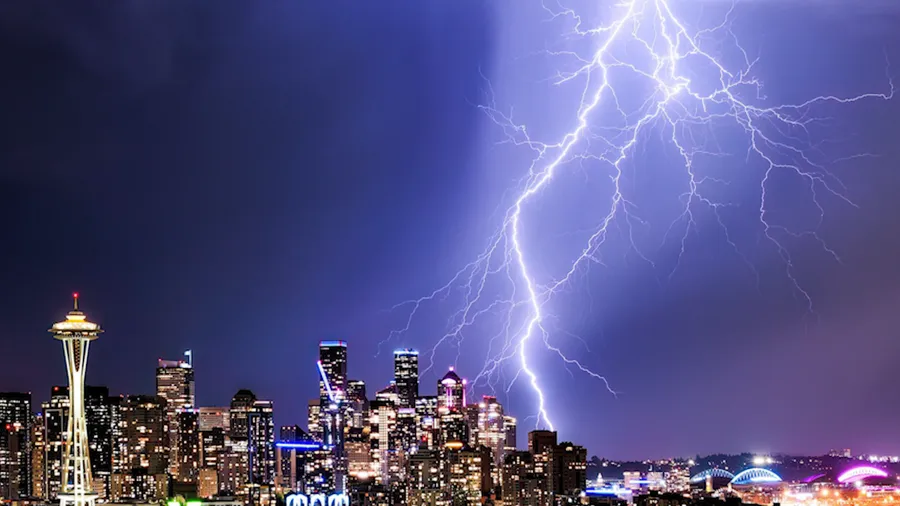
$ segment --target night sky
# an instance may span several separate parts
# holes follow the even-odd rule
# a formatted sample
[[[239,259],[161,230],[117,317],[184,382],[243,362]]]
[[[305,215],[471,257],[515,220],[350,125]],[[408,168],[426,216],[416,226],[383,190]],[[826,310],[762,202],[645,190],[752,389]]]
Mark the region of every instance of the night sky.
[[[536,1],[234,2],[80,1],[76,2],[0,2],[0,211],[5,218],[0,304],[0,390],[31,390],[38,402],[66,378],[62,355],[46,329],[69,309],[71,292],[80,291],[83,310],[107,329],[91,351],[87,381],[121,393],[152,393],[156,360],[194,351],[199,405],[226,405],[240,387],[275,401],[277,424],[306,424],[306,403],[318,391],[314,364],[319,339],[348,340],[350,376],[367,381],[370,396],[390,380],[393,347],[429,348],[444,331],[448,315],[441,306],[423,312],[407,333],[378,346],[407,316],[390,307],[443,285],[482,249],[512,186],[528,171],[529,153],[503,143],[503,132],[477,106],[493,100],[541,139],[555,140],[573,124],[573,102],[552,82],[554,63],[539,53],[566,37]],[[691,236],[677,269],[672,243],[653,252],[656,267],[615,246],[605,268],[596,264],[554,306],[552,324],[567,351],[606,377],[619,396],[609,394],[602,383],[565,368],[551,356],[535,355],[560,437],[586,445],[592,455],[631,458],[746,451],[824,453],[834,446],[873,453],[900,453],[897,365],[900,354],[900,169],[900,99],[824,108],[830,141],[820,146],[835,159],[862,151],[878,155],[841,161],[831,166],[858,207],[827,197],[821,235],[843,260],[838,263],[811,240],[790,241],[796,276],[814,300],[814,314],[788,283],[782,258],[759,236],[759,174],[736,177],[728,228],[754,266],[749,269],[707,217]],[[887,74],[900,77],[900,10],[887,2],[822,2],[754,0],[736,10],[734,33],[760,61],[755,71],[772,100],[797,102],[813,96],[888,91],[884,55],[896,64]],[[548,247],[532,260],[549,276],[561,267],[550,246],[576,228],[582,213],[606,197],[577,195],[563,209],[548,204],[529,217]],[[436,353],[435,369],[422,377],[422,393],[433,393],[435,381],[454,361],[464,376],[475,377],[484,359],[448,346]],[[658,224],[645,238],[649,244],[671,221],[655,203],[671,193],[667,179],[634,180],[648,217]],[[788,182],[773,191],[776,219],[808,216],[806,194]],[[519,420],[523,439],[535,408],[532,392],[519,383],[499,397]],[[719,2],[681,1],[691,21],[723,7]],[[551,197],[564,200],[583,176],[574,170]],[[663,171],[665,162],[651,157],[642,162]]]

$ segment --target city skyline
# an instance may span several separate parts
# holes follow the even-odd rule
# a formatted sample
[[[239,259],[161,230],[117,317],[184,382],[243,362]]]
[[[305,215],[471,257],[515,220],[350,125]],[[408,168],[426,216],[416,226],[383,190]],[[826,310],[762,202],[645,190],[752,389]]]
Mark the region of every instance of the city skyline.
[[[631,221],[620,215],[602,252],[578,269],[572,283],[542,302],[543,318],[522,354],[516,346],[533,314],[519,267],[509,270],[517,288],[514,321],[504,326],[508,241],[501,241],[485,299],[469,313],[482,319],[457,330],[467,290],[457,282],[410,318],[411,301],[432,293],[478,257],[504,223],[504,214],[526,185],[537,144],[522,144],[525,131],[533,141],[555,143],[575,126],[581,77],[553,82],[576,71],[596,42],[574,36],[575,18],[545,2],[467,0],[339,8],[334,2],[245,4],[226,0],[215,9],[196,2],[125,3],[115,8],[92,4],[81,11],[43,1],[0,6],[0,54],[8,64],[0,138],[0,210],[6,218],[0,344],[0,391],[31,391],[40,401],[66,380],[57,345],[44,330],[69,310],[68,294],[80,291],[91,318],[110,330],[91,351],[86,383],[107,386],[115,393],[154,394],[156,361],[194,351],[197,404],[224,407],[241,388],[274,402],[278,423],[305,425],[309,400],[322,397],[315,365],[320,340],[349,342],[349,379],[365,379],[370,399],[393,377],[393,350],[419,349],[420,394],[429,394],[453,364],[478,395],[494,393],[525,434],[538,410],[537,383],[558,433],[599,455],[623,459],[745,451],[808,454],[849,447],[860,453],[900,454],[895,435],[900,406],[892,401],[900,322],[900,240],[897,235],[900,99],[886,100],[898,78],[900,10],[890,2],[866,2],[865,9],[829,1],[814,9],[801,2],[672,2],[686,29],[733,72],[747,66],[736,39],[754,64],[739,98],[761,107],[823,97],[873,96],[848,104],[828,103],[796,113],[831,119],[808,125],[810,153],[845,200],[813,183],[824,217],[811,199],[810,186],[776,171],[769,179],[766,221],[789,228],[783,251],[772,245],[759,215],[764,164],[757,155],[748,162],[746,135],[731,122],[694,135],[696,154],[725,153],[697,161],[704,194],[728,205],[690,215],[697,226],[685,231],[684,193],[690,186],[664,120],[622,168]],[[552,184],[525,205],[520,240],[538,291],[563,277],[609,208],[609,165],[594,157],[605,143],[579,144]],[[575,0],[563,3],[583,14],[584,28],[621,14],[609,4]],[[692,84],[717,86],[716,80],[687,61],[662,87],[670,91],[696,70]],[[622,108],[641,107],[644,88],[617,74]],[[618,113],[605,108],[590,118],[592,136],[616,130]],[[608,380],[607,384],[563,360],[547,344]],[[670,102],[672,115],[704,110],[689,99],[683,109]],[[704,32],[724,19],[735,37]],[[534,381],[518,367],[524,354],[536,373]],[[506,350],[502,368],[486,358]]]

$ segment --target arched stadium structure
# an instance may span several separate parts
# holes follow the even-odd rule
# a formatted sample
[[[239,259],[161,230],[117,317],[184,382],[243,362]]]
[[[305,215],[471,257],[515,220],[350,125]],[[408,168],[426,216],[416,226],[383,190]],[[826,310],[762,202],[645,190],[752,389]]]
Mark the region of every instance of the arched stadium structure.
[[[735,475],[725,470],[716,468],[712,468],[701,472],[691,477],[690,481],[693,483],[699,483],[705,481],[707,477],[728,479],[729,480],[733,479]]]
[[[771,483],[778,483],[782,481],[781,477],[768,469],[758,468],[751,468],[740,472],[731,479],[731,484],[736,485],[764,484]]]
[[[888,477],[888,473],[880,469],[868,466],[860,466],[848,470],[841,474],[837,479],[839,483],[844,484],[861,480],[872,477],[884,478]]]

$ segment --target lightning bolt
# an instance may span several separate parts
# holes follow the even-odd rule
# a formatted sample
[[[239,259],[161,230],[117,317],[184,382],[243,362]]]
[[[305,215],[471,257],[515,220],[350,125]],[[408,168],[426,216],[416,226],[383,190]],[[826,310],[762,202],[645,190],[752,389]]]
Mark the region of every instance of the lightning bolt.
[[[489,105],[479,106],[503,131],[506,142],[533,152],[530,165],[515,188],[511,205],[503,209],[500,225],[480,254],[456,273],[447,283],[427,295],[398,304],[394,309],[407,308],[405,325],[391,333],[389,339],[408,331],[425,304],[439,304],[460,290],[463,299],[447,320],[447,331],[431,346],[426,371],[434,365],[435,352],[443,345],[456,345],[458,349],[477,321],[488,315],[499,316],[501,330],[490,338],[484,367],[469,387],[482,383],[496,389],[503,378],[503,366],[513,363],[516,373],[507,383],[507,390],[520,378],[526,379],[537,399],[536,425],[554,429],[547,407],[546,396],[529,354],[539,344],[567,366],[603,382],[609,391],[615,394],[604,377],[565,353],[551,340],[549,302],[591,264],[603,264],[600,252],[614,226],[624,226],[630,249],[653,267],[651,258],[634,241],[633,224],[643,222],[622,183],[626,167],[652,131],[663,133],[665,142],[678,153],[676,167],[683,175],[686,189],[679,195],[683,207],[668,227],[664,243],[677,231],[678,262],[686,252],[690,232],[698,227],[697,213],[708,209],[721,229],[726,242],[755,274],[751,263],[732,239],[719,210],[732,204],[713,198],[714,189],[729,182],[703,173],[700,168],[705,160],[734,155],[717,147],[713,128],[737,128],[747,146],[740,154],[746,167],[761,163],[758,218],[761,231],[783,261],[785,273],[794,290],[812,313],[813,299],[798,280],[785,237],[811,238],[837,260],[841,259],[820,237],[817,229],[795,231],[770,219],[769,194],[773,176],[781,171],[799,177],[807,186],[821,223],[825,212],[819,196],[827,194],[853,206],[840,180],[827,169],[824,152],[815,145],[813,127],[825,120],[815,115],[815,110],[828,104],[849,104],[866,99],[890,100],[894,94],[893,82],[888,74],[886,91],[845,97],[822,95],[797,104],[767,104],[760,81],[753,76],[756,63],[738,43],[731,29],[736,3],[731,7],[720,24],[692,32],[673,11],[670,0],[625,0],[610,8],[611,23],[590,28],[576,10],[543,5],[551,20],[570,24],[571,34],[589,40],[596,49],[586,56],[573,51],[546,51],[572,69],[556,75],[555,85],[575,85],[580,99],[571,129],[553,144],[532,140],[527,128],[497,108],[488,82]],[[539,284],[533,262],[534,253],[523,240],[524,213],[573,162],[603,168],[611,181],[610,192],[604,197],[608,203],[586,242],[561,276]],[[722,48],[726,41],[732,46],[740,67],[731,70],[711,48]],[[643,98],[635,107],[623,104],[626,81],[632,94],[636,88]],[[697,78],[699,68],[705,71],[706,78]]]

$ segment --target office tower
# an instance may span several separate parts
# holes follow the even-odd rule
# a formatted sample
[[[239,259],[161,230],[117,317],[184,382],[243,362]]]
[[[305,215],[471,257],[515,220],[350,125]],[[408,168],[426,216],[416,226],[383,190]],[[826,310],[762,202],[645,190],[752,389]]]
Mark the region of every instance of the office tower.
[[[246,441],[249,436],[249,424],[248,420],[249,414],[257,400],[255,394],[249,390],[243,389],[238,391],[232,399],[229,412],[230,436],[233,440],[240,441]]]
[[[248,414],[248,475],[249,483],[261,485],[274,485],[276,471],[274,450],[275,438],[273,415],[273,402],[266,400],[256,400]]]
[[[282,426],[279,431],[279,442],[287,443],[310,442],[310,438],[306,432],[298,425],[291,425],[289,426]]]
[[[409,457],[406,495],[408,506],[428,506],[436,504],[441,504],[444,497],[444,490],[442,476],[444,470],[442,465],[441,452],[437,450],[423,450]]]
[[[16,392],[0,392],[0,497],[16,500],[31,495],[32,488],[31,457],[30,449],[32,416],[31,409],[31,394]]]
[[[323,441],[324,435],[321,419],[321,404],[320,399],[313,399],[308,402],[308,420],[307,431],[312,438],[317,441]]]
[[[102,331],[99,325],[88,321],[84,313],[78,310],[78,298],[75,294],[74,309],[67,314],[66,320],[53,325],[49,332],[62,342],[65,356],[69,383],[69,418],[67,432],[68,436],[63,464],[62,481],[63,489],[59,496],[61,506],[72,504],[76,506],[93,506],[96,502],[96,495],[93,491],[84,400],[84,380],[90,342],[98,338]]]
[[[361,380],[349,380],[347,384],[347,406],[346,415],[347,426],[353,428],[362,428],[367,424],[368,418],[368,410],[369,408],[365,382]]]
[[[378,483],[390,483],[389,466],[389,460],[391,436],[396,427],[396,407],[391,401],[377,400],[370,402],[370,419],[373,468],[376,474],[375,478]]]
[[[509,504],[525,506],[547,506],[549,495],[546,491],[546,479],[543,474],[535,472],[533,455],[526,451],[514,451],[505,457],[502,475],[502,499],[504,504]]]
[[[479,417],[480,409],[478,404],[468,404],[463,410],[463,415],[465,419],[466,431],[466,438],[462,441],[472,447],[478,446],[479,436]]]
[[[491,475],[491,464],[492,456],[489,449],[481,447],[477,448],[462,447],[462,448],[445,450],[445,468],[446,482],[450,493],[451,503],[464,503],[470,506],[480,506],[483,497],[490,497],[493,487]]]
[[[371,449],[371,435],[367,420],[367,428],[350,428],[345,439],[345,452],[347,456],[348,466],[348,476],[351,481],[351,489],[354,488],[352,484],[368,481],[374,477],[373,461]]]
[[[102,496],[107,494],[112,467],[113,453],[113,426],[112,413],[108,388],[101,386],[88,386],[84,389],[85,414],[89,447],[89,454],[95,492]]]
[[[170,450],[170,474],[177,475],[177,466],[180,459],[177,455],[178,444],[177,439],[178,424],[176,418],[177,412],[182,409],[195,407],[195,396],[194,371],[190,362],[179,360],[167,360],[159,359],[156,371],[156,395],[166,401],[166,408],[167,424],[169,428],[169,435],[168,446]]]
[[[414,408],[397,408],[396,427],[394,434],[396,441],[392,446],[398,450],[406,454],[414,453],[418,448],[416,417],[416,412]]]
[[[44,416],[46,447],[46,451],[44,460],[45,470],[43,474],[45,479],[44,486],[46,498],[51,501],[56,499],[62,489],[62,473],[66,436],[69,420],[69,399],[68,388],[63,386],[52,386],[49,402],[42,403],[42,409]]]
[[[227,407],[197,407],[198,415],[198,427],[201,432],[211,431],[214,428],[222,428],[227,434],[230,427],[230,409]]]
[[[493,463],[496,469],[501,469],[503,462],[503,458],[506,446],[507,431],[505,425],[505,419],[502,405],[497,401],[496,397],[484,395],[478,405],[477,430],[477,443],[491,449],[493,456]]]
[[[117,396],[108,398],[110,412],[111,434],[111,450],[112,455],[111,462],[111,474],[122,473],[125,466],[124,460],[126,441],[123,435],[123,430],[124,426],[121,415],[121,405],[125,396]]]
[[[219,490],[220,494],[229,495],[233,495],[241,493],[247,483],[248,473],[248,444],[247,440],[240,440],[226,439],[225,448],[219,455],[219,459],[216,466]]]
[[[304,455],[306,460],[305,471],[303,477],[303,489],[306,494],[331,493],[336,490],[335,473],[333,455],[332,451],[325,449],[319,449],[306,452]]]
[[[227,437],[225,431],[220,427],[214,427],[210,430],[200,431],[201,443],[201,468],[209,468],[216,469],[221,453],[225,451],[226,447],[226,441]]]
[[[554,495],[575,496],[586,488],[586,464],[587,452],[585,448],[568,442],[564,442],[555,447],[553,452],[550,481],[550,488]],[[661,482],[662,474],[656,479]]]
[[[213,468],[201,468],[198,472],[198,478],[197,497],[204,499],[212,499],[219,491],[217,470],[214,466]]]
[[[347,344],[343,341],[321,341],[319,347],[319,360],[333,392],[343,400],[347,390]],[[319,380],[320,388],[320,406],[327,406],[330,402],[328,394],[326,390],[325,381],[320,376]]]
[[[463,447],[469,440],[469,432],[465,417],[462,411],[456,410],[452,410],[440,416],[439,421],[439,431],[438,444],[443,447]]]
[[[423,396],[416,399],[416,405],[417,436],[419,449],[436,449],[438,431],[437,396]]]
[[[201,436],[199,428],[199,414],[197,410],[186,408],[178,409],[175,418],[177,451],[173,453],[177,459],[175,465],[176,473],[174,477],[179,483],[197,483],[199,470],[202,462],[201,455]]]
[[[465,406],[465,392],[466,382],[457,375],[452,368],[439,380],[437,385],[438,397],[438,414],[442,415],[451,411],[462,411]]]
[[[517,451],[517,419],[511,416],[503,416],[504,424],[505,437],[504,448],[504,453],[507,454]]]
[[[46,438],[44,420],[44,416],[41,412],[33,416],[31,426],[31,436],[30,440],[31,448],[31,496],[43,500],[47,500],[45,459],[46,457]]]
[[[156,396],[130,395],[122,398],[118,409],[120,418],[121,472],[114,474],[111,479],[110,496],[114,502],[126,498],[144,501],[155,501],[165,497],[168,489],[169,443],[168,419],[165,400]]]
[[[557,444],[557,434],[555,431],[543,430],[534,430],[528,433],[528,446],[529,450],[533,455],[537,455],[550,452]]]
[[[394,351],[394,380],[397,387],[397,391],[399,399],[398,408],[415,408],[415,403],[418,396],[419,383],[418,372],[418,352],[414,350],[406,349]]]

